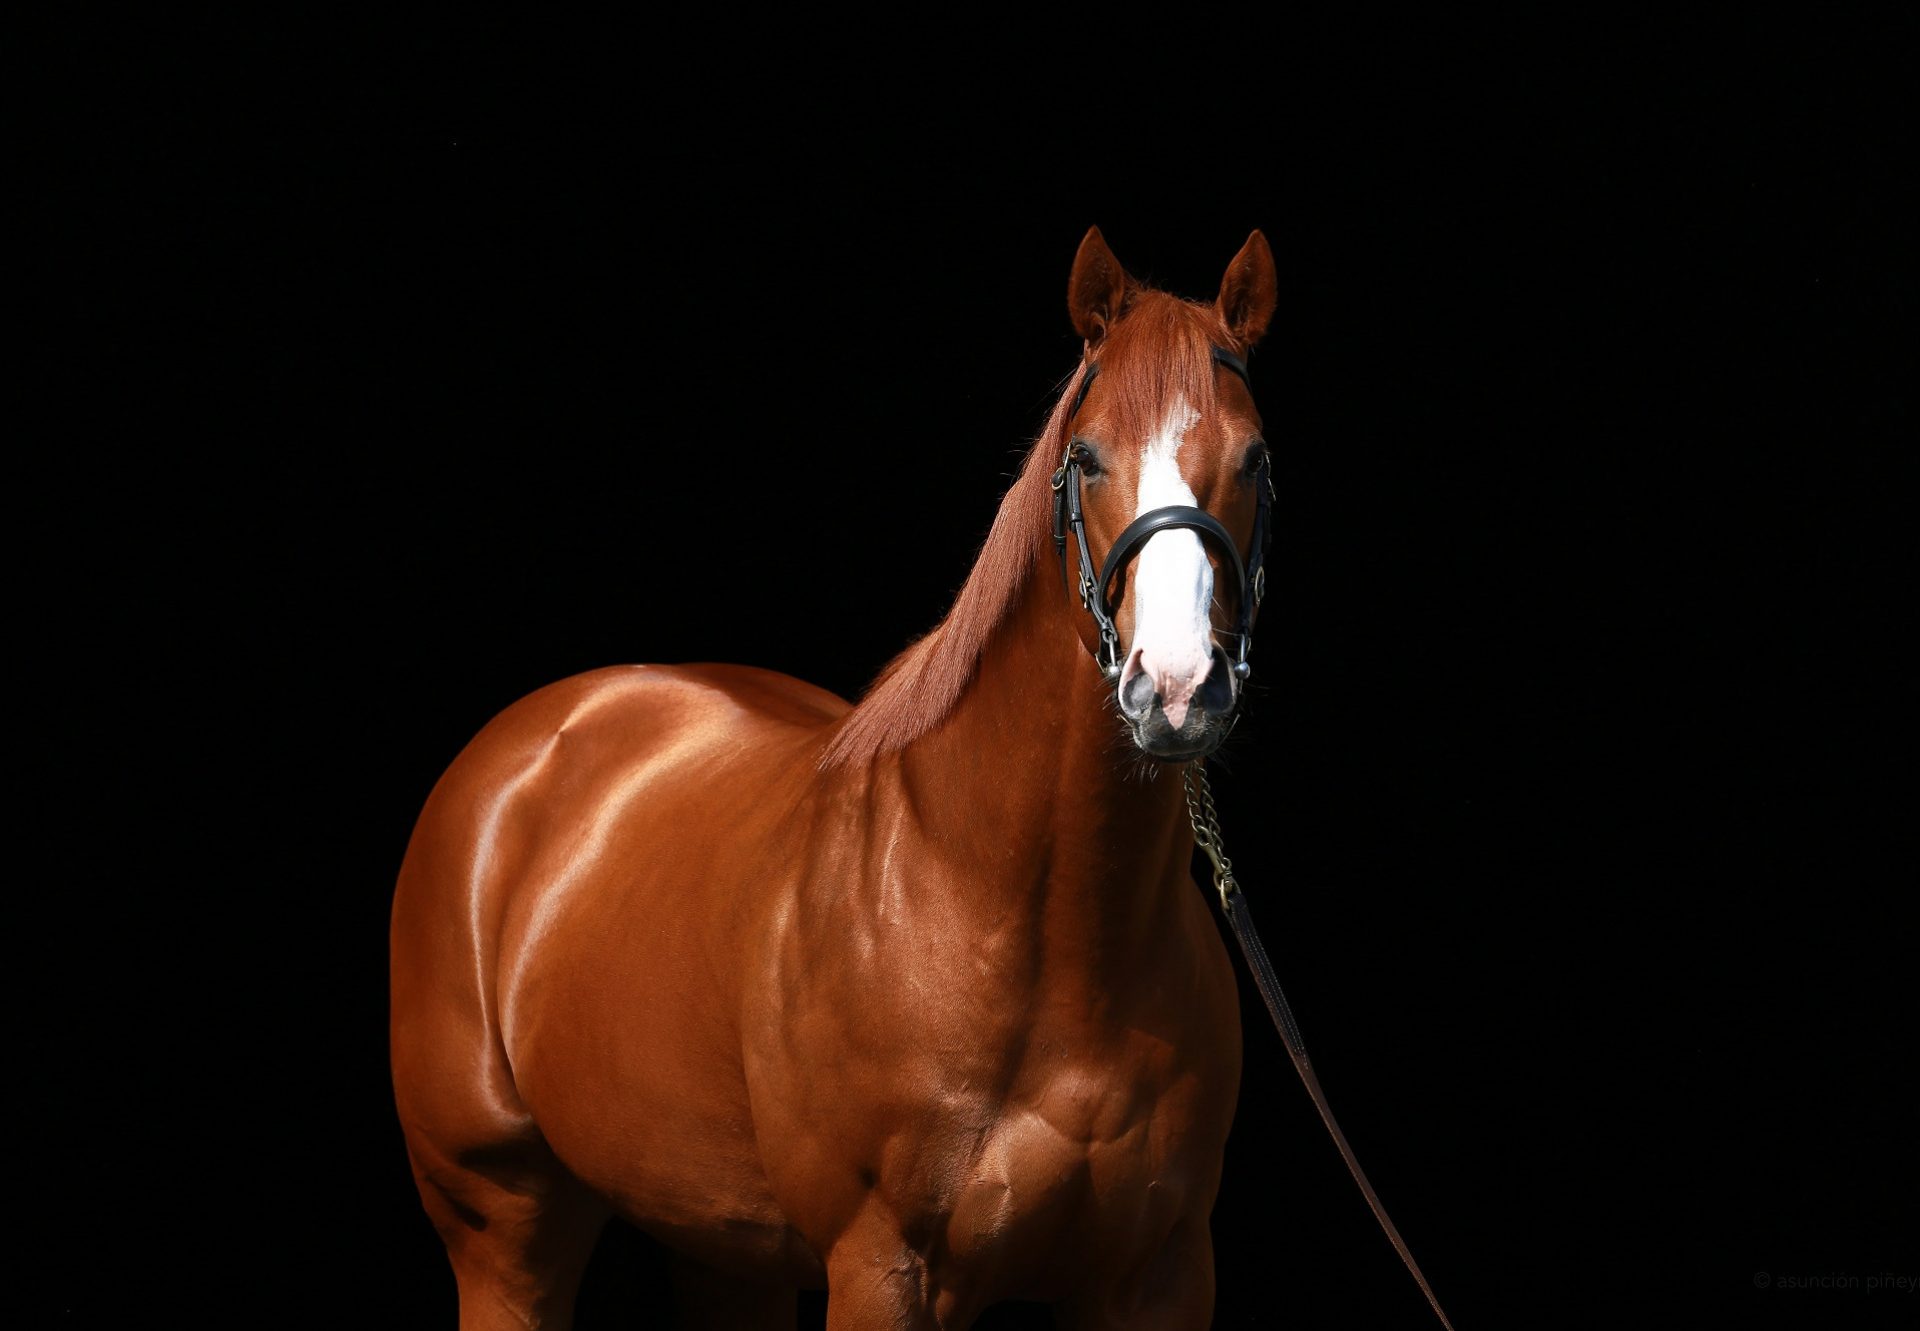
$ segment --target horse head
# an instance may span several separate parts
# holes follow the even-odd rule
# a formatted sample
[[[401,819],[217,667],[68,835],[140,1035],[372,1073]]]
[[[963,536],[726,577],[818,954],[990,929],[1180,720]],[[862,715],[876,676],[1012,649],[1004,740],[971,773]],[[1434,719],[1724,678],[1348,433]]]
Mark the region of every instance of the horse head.
[[[1266,330],[1278,297],[1272,251],[1257,229],[1228,266],[1215,302],[1192,302],[1148,287],[1126,274],[1096,226],[1081,241],[1069,282],[1069,313],[1085,344],[1059,470],[1055,474],[1055,540],[1065,567],[1065,534],[1071,528],[1079,548],[1080,636],[1107,673],[1118,709],[1139,749],[1157,760],[1186,761],[1212,753],[1232,727],[1248,669],[1248,636],[1264,585],[1265,518],[1272,492],[1271,463],[1260,417],[1246,382],[1244,358]]]

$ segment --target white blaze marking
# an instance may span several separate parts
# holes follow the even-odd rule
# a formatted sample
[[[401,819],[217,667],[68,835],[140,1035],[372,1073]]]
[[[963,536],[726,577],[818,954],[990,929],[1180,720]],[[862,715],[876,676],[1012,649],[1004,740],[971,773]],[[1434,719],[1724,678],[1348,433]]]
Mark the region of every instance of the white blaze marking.
[[[1192,693],[1209,672],[1213,647],[1210,614],[1214,577],[1198,533],[1177,528],[1155,534],[1143,545],[1134,573],[1135,629],[1122,684],[1141,669],[1152,675],[1170,723],[1176,727],[1183,723]],[[1178,455],[1185,435],[1199,419],[1184,397],[1176,397],[1163,424],[1146,445],[1140,472],[1136,516],[1167,505],[1198,506],[1197,498],[1180,473]]]

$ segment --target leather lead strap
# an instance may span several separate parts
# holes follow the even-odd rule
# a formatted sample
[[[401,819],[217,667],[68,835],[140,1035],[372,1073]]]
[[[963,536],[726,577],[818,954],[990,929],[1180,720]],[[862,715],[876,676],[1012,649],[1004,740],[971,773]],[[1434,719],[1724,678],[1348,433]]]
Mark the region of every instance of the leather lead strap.
[[[1253,924],[1245,897],[1236,886],[1222,897],[1223,910],[1269,1012],[1288,1049],[1289,1056],[1330,1135],[1380,1225],[1445,1329],[1454,1329],[1422,1271],[1376,1193],[1337,1122],[1311,1064],[1293,1012],[1282,990],[1270,959]]]
[[[1183,771],[1183,787],[1196,850],[1206,854],[1213,867],[1213,887],[1257,987],[1303,1084],[1375,1217],[1446,1330],[1453,1328],[1431,1287],[1379,1199],[1340,1128],[1314,1072],[1298,1024],[1255,926],[1226,851],[1216,808],[1202,762],[1194,762]]]

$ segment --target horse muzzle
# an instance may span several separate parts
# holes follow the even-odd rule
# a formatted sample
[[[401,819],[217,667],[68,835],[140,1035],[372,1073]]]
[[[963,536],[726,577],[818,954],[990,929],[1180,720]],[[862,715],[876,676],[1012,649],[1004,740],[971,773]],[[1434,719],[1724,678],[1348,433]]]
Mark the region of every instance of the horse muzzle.
[[[1205,671],[1198,678],[1158,668],[1137,647],[1129,656],[1117,686],[1118,708],[1130,727],[1136,746],[1150,756],[1163,761],[1185,761],[1206,756],[1216,750],[1232,727],[1240,697],[1240,678],[1225,650],[1215,646]]]

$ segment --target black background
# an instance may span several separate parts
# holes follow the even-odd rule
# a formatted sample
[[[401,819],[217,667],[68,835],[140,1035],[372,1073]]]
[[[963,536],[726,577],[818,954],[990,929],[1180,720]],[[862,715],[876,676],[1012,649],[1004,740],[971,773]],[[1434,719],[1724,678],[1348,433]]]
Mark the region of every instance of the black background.
[[[1278,460],[1277,533],[1252,706],[1217,779],[1228,837],[1347,1133],[1463,1329],[1721,1313],[1748,1323],[1851,1325],[1911,1318],[1916,1298],[1864,1285],[1915,1270],[1909,855],[1894,853],[1912,759],[1894,707],[1911,604],[1895,465],[1912,453],[1913,209],[1909,19],[1847,28],[1744,17],[1727,26],[1245,22],[1201,12],[1170,34],[1093,25],[1044,57],[1019,33],[911,32],[731,15],[731,34],[620,27],[72,28],[48,44],[60,91],[34,106],[25,268],[53,297],[22,367],[56,409],[14,500],[33,763],[24,838],[50,864],[47,925],[15,933],[29,994],[17,1023],[37,1307],[55,1324],[104,1325],[167,1306],[208,1324],[452,1325],[453,1283],[409,1181],[385,1066],[385,912],[412,817],[452,754],[495,712],[546,681],[615,661],[729,660],[787,670],[850,696],[945,608],[1078,348],[1063,311],[1068,261],[1093,222],[1139,277],[1203,298],[1254,225],[1274,242],[1282,300],[1252,374]],[[1248,1073],[1215,1222],[1222,1325],[1424,1326],[1425,1310],[1340,1165],[1246,987]],[[638,1325],[660,1293],[657,1253],[616,1232],[588,1276],[582,1326]]]

